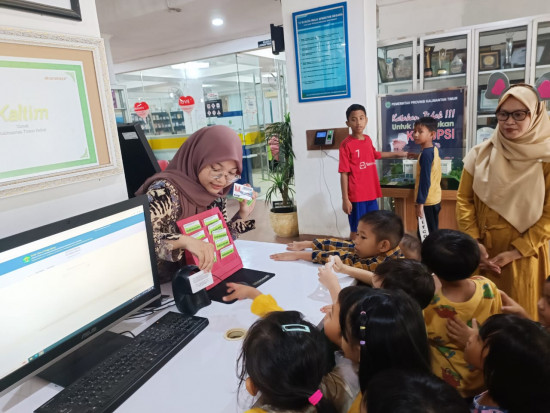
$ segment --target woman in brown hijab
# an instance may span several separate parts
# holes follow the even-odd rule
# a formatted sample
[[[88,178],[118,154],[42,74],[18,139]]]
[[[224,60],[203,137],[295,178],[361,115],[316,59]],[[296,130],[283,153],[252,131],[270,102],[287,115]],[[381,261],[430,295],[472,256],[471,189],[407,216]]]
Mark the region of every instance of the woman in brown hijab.
[[[160,282],[169,281],[177,269],[185,264],[185,250],[189,251],[199,259],[199,268],[209,271],[213,266],[214,246],[186,235],[181,235],[175,222],[218,206],[226,220],[231,234],[234,238],[239,234],[254,228],[254,221],[244,221],[253,210],[254,203],[241,202],[239,211],[231,220],[227,222],[226,210],[226,196],[231,189],[233,183],[239,179],[242,169],[242,150],[240,138],[232,129],[220,125],[203,128],[192,134],[179,149],[165,170],[148,178],[135,194],[146,193],[149,199],[159,271]]]
[[[550,203],[550,121],[544,101],[540,100],[536,91],[530,85],[513,85],[500,99],[496,112],[498,124],[491,138],[471,150],[464,160],[464,168],[457,196],[457,220],[460,229],[478,240],[482,257],[480,267],[482,275],[486,276],[527,310],[532,317],[536,317],[538,300],[545,280],[549,273]]]

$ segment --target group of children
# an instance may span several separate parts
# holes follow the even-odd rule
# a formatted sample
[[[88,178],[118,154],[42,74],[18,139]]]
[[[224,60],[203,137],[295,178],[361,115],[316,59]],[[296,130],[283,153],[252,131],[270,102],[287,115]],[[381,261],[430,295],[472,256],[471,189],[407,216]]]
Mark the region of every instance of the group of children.
[[[265,295],[253,287],[228,283],[231,298],[252,298],[252,311],[261,317],[248,332],[240,358],[241,378],[249,393],[257,397],[250,412],[341,412],[346,413],[400,411],[467,412],[547,412],[550,401],[550,279],[539,304],[540,324],[526,318],[517,304],[504,295],[486,278],[473,275],[479,264],[479,249],[475,240],[466,234],[453,230],[438,230],[429,235],[418,250],[408,236],[404,237],[400,218],[388,211],[371,211],[360,219],[358,227],[358,247],[352,252],[352,244],[341,250],[321,239],[310,243],[292,243],[287,247],[293,250],[310,247],[313,251],[291,251],[283,259],[304,259],[326,264],[319,268],[319,279],[330,291],[334,303],[325,310],[324,335],[296,312],[282,310],[271,295]],[[357,279],[357,285],[341,289],[335,271],[347,274]],[[338,348],[333,357],[327,345],[327,340]],[[407,258],[403,256],[400,245],[408,245]]]
[[[380,157],[409,156],[405,152],[380,153],[375,150],[369,137],[362,134],[367,122],[364,107],[352,104],[346,115],[353,134],[342,143],[340,169],[342,177],[343,210],[349,215],[352,241],[325,239],[288,244],[288,252],[271,255],[273,260],[302,260],[320,263],[319,280],[330,292],[332,304],[324,308],[323,334],[299,313],[282,309],[273,298],[250,286],[228,283],[228,299],[252,299],[251,311],[261,317],[248,331],[239,360],[241,383],[255,399],[249,412],[312,412],[371,413],[400,411],[415,412],[510,412],[548,412],[550,406],[550,276],[538,305],[540,323],[530,320],[527,313],[489,280],[474,274],[480,263],[479,244],[467,234],[453,230],[437,230],[441,194],[438,190],[441,170],[438,152],[432,143],[437,124],[432,118],[421,118],[415,125],[414,139],[422,147],[417,174],[416,197],[417,215],[426,219],[430,233],[423,242],[405,233],[401,219],[390,211],[379,211],[375,203],[379,187],[374,161]],[[335,272],[347,274],[357,280],[357,284],[341,289]],[[374,182],[374,192],[362,195],[359,182]]]

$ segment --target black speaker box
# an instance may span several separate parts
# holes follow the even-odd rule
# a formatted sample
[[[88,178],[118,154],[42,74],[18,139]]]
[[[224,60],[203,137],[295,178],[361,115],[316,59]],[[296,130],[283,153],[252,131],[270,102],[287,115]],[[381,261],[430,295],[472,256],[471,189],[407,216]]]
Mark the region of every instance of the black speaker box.
[[[284,37],[283,30],[283,26],[275,26],[274,24],[270,24],[271,38],[272,53],[277,55],[281,52],[285,51]]]

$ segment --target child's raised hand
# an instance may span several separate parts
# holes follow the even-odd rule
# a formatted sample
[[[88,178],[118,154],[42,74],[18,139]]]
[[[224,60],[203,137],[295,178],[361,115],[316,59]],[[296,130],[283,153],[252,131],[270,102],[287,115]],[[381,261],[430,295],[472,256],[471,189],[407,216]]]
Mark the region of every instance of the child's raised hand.
[[[227,291],[229,294],[223,297],[223,301],[231,301],[237,299],[237,300],[248,299],[253,299],[262,294],[258,289],[250,286],[237,283],[227,282]]]
[[[341,273],[345,273],[345,271],[346,265],[342,262],[341,258],[337,255],[333,255],[333,267],[332,267],[335,272]]]
[[[321,307],[320,311],[325,314],[326,314],[332,311],[333,305],[331,304],[327,305],[326,305],[322,307]]]
[[[473,328],[470,328],[463,320],[455,316],[447,319],[447,334],[451,342],[455,344],[459,349],[464,349],[468,341],[469,337],[477,331],[477,321],[474,319],[472,319],[472,324]]]
[[[502,307],[501,311],[505,314],[511,314],[519,316],[528,319],[530,319],[529,315],[523,307],[518,303],[511,298],[503,291],[499,290],[501,295],[502,303]]]
[[[330,290],[332,288],[330,287],[339,286],[338,278],[334,272],[330,267],[323,266],[318,269],[318,273],[319,281],[322,284]]]

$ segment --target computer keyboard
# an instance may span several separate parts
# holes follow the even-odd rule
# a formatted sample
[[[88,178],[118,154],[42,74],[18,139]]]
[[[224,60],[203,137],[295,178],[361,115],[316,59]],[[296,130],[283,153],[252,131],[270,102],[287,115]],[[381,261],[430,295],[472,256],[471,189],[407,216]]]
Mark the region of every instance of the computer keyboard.
[[[62,413],[111,412],[115,409],[144,383],[170,359],[208,325],[208,319],[172,312],[168,312],[136,337],[63,390],[35,411],[41,413],[51,412]]]

